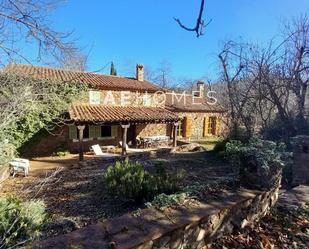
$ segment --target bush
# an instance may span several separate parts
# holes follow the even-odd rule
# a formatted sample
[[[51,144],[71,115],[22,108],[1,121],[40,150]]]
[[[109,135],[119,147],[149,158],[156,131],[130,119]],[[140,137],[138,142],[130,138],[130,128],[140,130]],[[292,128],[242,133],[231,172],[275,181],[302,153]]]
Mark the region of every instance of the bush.
[[[40,201],[21,202],[20,200],[14,197],[0,197],[0,248],[5,248],[10,246],[14,246],[19,243],[24,243],[38,236],[42,227],[46,217],[44,204]]]
[[[230,140],[226,138],[224,139],[222,139],[217,142],[214,147],[213,151],[218,152],[226,151],[225,150],[226,145]]]
[[[60,157],[65,156],[70,154],[70,152],[69,151],[66,143],[63,143],[61,144],[56,148],[55,155]]]
[[[178,170],[173,174],[167,173],[162,164],[159,163],[155,165],[155,173],[151,174],[147,171],[144,168],[139,162],[131,162],[127,159],[121,162],[116,162],[114,166],[109,166],[105,175],[105,179],[107,187],[109,192],[117,197],[132,199],[139,202],[152,199],[156,195],[161,193],[165,193],[170,194],[175,192],[179,190],[182,181],[185,175],[185,171]]]
[[[9,143],[8,141],[0,141],[0,166],[7,165],[7,163],[15,157],[17,153],[16,154],[16,149],[14,145]]]
[[[276,144],[275,142],[253,138],[247,143],[243,143],[239,141],[235,140],[231,141],[226,144],[226,149],[224,154],[229,160],[239,171],[240,179],[241,183],[247,187],[260,188],[270,188],[279,183],[277,177],[281,171],[284,164],[282,160],[282,157],[285,147],[283,144]]]
[[[148,208],[154,207],[158,209],[163,209],[168,206],[177,205],[182,204],[184,201],[188,196],[188,194],[186,193],[180,193],[172,194],[168,195],[164,193],[163,193],[156,196],[155,197],[152,202],[145,203]]]
[[[106,184],[108,189],[110,193],[115,195],[118,197],[124,197],[129,199],[140,200],[147,196],[147,186],[150,177],[149,173],[145,171],[142,165],[139,162],[131,163],[127,158],[124,162],[117,161],[114,166],[109,166],[105,175]]]
[[[178,191],[180,187],[180,185],[186,175],[186,171],[182,169],[178,169],[174,172],[172,173],[168,173],[165,168],[163,163],[161,162],[156,162],[154,166],[155,168],[155,173],[151,179],[150,184],[154,187],[152,187],[155,193],[163,193],[170,194],[174,193]]]

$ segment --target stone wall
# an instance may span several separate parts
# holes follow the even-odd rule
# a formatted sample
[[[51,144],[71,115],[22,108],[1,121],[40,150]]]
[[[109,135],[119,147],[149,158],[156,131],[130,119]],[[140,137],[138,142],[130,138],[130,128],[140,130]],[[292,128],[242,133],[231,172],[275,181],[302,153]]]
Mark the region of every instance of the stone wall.
[[[129,214],[92,225],[73,232],[43,241],[35,243],[33,248],[54,248],[61,249],[68,248],[117,249],[164,249],[168,248],[173,249],[197,249],[202,248],[216,239],[237,229],[252,225],[265,215],[276,202],[278,198],[278,188],[267,192],[261,192],[244,190],[236,193],[223,193],[220,199],[210,200],[206,203],[195,201],[186,205],[175,208],[168,208],[163,211],[152,209],[145,209],[134,215]]]
[[[225,127],[224,126],[224,121],[222,113],[213,113],[193,112],[185,112],[183,113],[178,113],[181,118],[188,116],[192,118],[192,125],[191,136],[189,139],[193,140],[197,140],[205,138],[204,135],[204,121],[205,117],[216,117],[221,120],[220,130],[217,132],[219,136],[220,135],[221,135]],[[212,137],[211,133],[209,136],[210,137]]]
[[[151,136],[155,136],[166,135],[170,136],[172,135],[168,133],[168,129],[167,128],[168,124],[144,124],[146,125],[141,124],[136,126],[137,136],[140,137]]]
[[[64,126],[64,127],[56,129],[50,133],[46,132],[35,140],[32,144],[28,144],[23,150],[22,156],[27,157],[44,156],[48,156],[52,155],[53,152],[55,152],[56,148],[60,145],[67,142],[68,134],[68,128]]]
[[[101,93],[100,103],[105,105],[118,106],[135,106],[139,107],[143,106],[158,107],[164,107],[164,97],[158,92],[157,94],[151,93],[142,92],[134,91],[118,91],[106,90],[102,90]],[[148,101],[145,100],[145,95],[149,96],[148,97]]]

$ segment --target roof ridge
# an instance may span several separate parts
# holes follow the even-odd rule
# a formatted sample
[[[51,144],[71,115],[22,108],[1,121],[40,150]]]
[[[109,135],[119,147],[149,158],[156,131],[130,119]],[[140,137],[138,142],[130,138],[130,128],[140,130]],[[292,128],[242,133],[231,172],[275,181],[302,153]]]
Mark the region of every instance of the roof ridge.
[[[78,73],[93,74],[101,76],[111,77],[118,78],[125,78],[130,80],[134,80],[140,82],[136,78],[128,76],[113,75],[101,73],[99,73],[96,71],[86,71],[67,69],[58,67],[44,66],[36,65],[21,63],[11,63],[6,67],[10,67],[12,65],[20,66],[24,66],[41,69],[57,70],[62,71],[74,73]],[[145,80],[141,82],[148,82],[152,84],[156,84],[147,80]]]
[[[59,68],[44,66],[38,66],[30,64],[22,64],[12,63],[8,65],[3,69],[3,73],[12,73],[19,74],[22,76],[30,76],[36,78],[44,78],[52,80],[69,81],[79,81],[82,83],[97,87],[103,89],[121,89],[125,90],[146,91],[153,92],[161,90],[160,86],[156,85],[156,84],[146,80],[144,81],[139,81],[132,77],[120,76],[116,76],[93,72],[82,71]]]

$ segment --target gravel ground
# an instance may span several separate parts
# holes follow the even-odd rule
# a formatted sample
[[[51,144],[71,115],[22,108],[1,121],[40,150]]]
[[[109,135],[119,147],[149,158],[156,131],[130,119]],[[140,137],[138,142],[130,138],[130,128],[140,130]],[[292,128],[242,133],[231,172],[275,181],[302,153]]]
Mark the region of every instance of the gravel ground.
[[[116,199],[109,195],[105,187],[104,178],[104,174],[107,168],[111,163],[103,162],[99,164],[88,164],[85,166],[80,166],[75,163],[62,163],[58,158],[56,166],[59,167],[63,166],[62,170],[53,170],[46,174],[44,170],[41,175],[37,172],[26,178],[20,177],[10,179],[4,184],[1,195],[7,195],[14,194],[25,200],[34,199],[40,199],[44,201],[52,221],[46,228],[48,232],[47,236],[61,233],[65,233],[80,227],[87,225],[96,221],[118,216],[145,206],[136,204],[127,200]],[[219,159],[211,152],[198,152],[194,153],[183,153],[172,155],[164,156],[150,160],[140,159],[146,169],[150,170],[155,160],[159,160],[164,161],[167,169],[172,171],[177,168],[184,168],[187,172],[187,176],[184,183],[186,186],[198,183],[213,185],[224,180],[232,178],[232,173],[230,167],[223,161]],[[52,159],[39,160],[43,169],[46,163],[50,165]]]

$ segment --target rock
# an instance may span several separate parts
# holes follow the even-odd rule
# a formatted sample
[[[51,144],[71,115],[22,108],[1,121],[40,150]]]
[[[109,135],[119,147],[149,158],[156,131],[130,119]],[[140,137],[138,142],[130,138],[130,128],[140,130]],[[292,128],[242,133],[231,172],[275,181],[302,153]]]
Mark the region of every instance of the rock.
[[[81,227],[72,219],[60,216],[55,219],[54,219],[49,223],[45,227],[48,232],[54,234],[58,234],[63,233],[63,234],[71,232]]]
[[[197,143],[192,143],[188,144],[182,145],[178,147],[177,147],[173,150],[171,151],[173,152],[177,151],[178,152],[200,152],[205,151],[205,148],[199,144]]]
[[[171,238],[170,245],[170,249],[181,249],[183,244],[183,231],[179,230],[178,231],[173,233]]]

